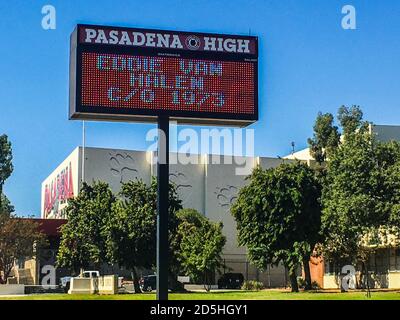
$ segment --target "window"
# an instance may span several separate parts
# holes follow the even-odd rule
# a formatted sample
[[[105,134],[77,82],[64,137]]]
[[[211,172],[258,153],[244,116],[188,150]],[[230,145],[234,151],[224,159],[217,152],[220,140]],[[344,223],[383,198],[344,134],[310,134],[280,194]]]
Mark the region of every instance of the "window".
[[[19,258],[17,261],[17,265],[19,269],[24,269],[25,267],[25,258]]]
[[[400,248],[396,248],[394,249],[390,249],[390,271],[400,271]]]
[[[340,268],[338,264],[336,262],[332,261],[325,261],[325,274],[328,275],[334,275],[340,273]]]

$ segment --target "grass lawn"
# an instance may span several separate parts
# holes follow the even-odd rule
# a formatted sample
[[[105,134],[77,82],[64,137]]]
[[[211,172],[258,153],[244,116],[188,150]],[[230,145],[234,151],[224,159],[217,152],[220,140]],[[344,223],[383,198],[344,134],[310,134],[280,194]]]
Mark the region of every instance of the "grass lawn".
[[[223,292],[223,291],[207,293],[196,293],[172,294],[168,295],[171,300],[400,300],[400,292],[387,291],[385,292],[372,292],[372,298],[367,298],[365,292],[351,292],[347,293],[329,292],[309,292],[291,293],[287,291],[279,290],[264,290],[259,292],[251,291],[235,291]],[[79,295],[57,294],[45,294],[29,295],[9,297],[0,297],[0,300],[155,300],[155,294],[151,293],[146,293],[142,294],[101,295]]]

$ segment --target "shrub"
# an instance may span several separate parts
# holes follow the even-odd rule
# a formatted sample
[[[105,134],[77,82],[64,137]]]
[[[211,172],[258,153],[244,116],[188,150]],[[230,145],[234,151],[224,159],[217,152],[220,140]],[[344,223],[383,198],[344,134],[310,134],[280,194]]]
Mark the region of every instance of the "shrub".
[[[242,290],[257,291],[262,290],[264,287],[263,283],[258,281],[252,280],[247,280],[249,281],[244,281],[242,286],[241,288]]]
[[[303,277],[298,277],[297,280],[299,289],[304,289],[306,285],[306,283],[305,279],[301,278]]]
[[[297,282],[298,280],[298,286],[300,289],[304,289],[306,284],[305,279],[301,278],[303,277],[298,277]],[[317,290],[321,289],[319,285],[316,281],[313,281],[311,284],[311,289],[313,290]]]
[[[315,281],[313,281],[311,285],[312,286],[312,290],[320,290],[321,288],[317,282]]]

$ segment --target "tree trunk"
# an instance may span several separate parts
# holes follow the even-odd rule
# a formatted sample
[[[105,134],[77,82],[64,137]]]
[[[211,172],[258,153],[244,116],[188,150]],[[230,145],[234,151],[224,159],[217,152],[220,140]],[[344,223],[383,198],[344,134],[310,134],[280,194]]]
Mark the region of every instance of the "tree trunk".
[[[291,271],[289,271],[289,275],[291,284],[291,291],[294,292],[299,292],[297,280],[297,276],[295,270]]]
[[[0,284],[5,284],[4,279],[4,273],[3,268],[0,268]]]
[[[13,265],[12,263],[11,267],[7,268],[4,268],[6,269],[2,272],[4,273],[3,280],[4,284],[6,284],[8,279],[9,278],[12,271]]]
[[[2,205],[2,201],[3,187],[1,183],[0,184],[0,214],[3,214]]]
[[[211,280],[207,271],[205,271],[204,274],[204,287],[207,292],[209,292],[211,289]]]
[[[359,279],[357,284],[357,288],[362,289],[364,288],[364,283],[363,285],[364,278],[364,274],[363,267],[361,264],[361,270]]]
[[[207,287],[207,276],[205,271],[204,275],[203,286],[207,293],[209,291]]]
[[[134,266],[132,269],[132,274],[134,289],[135,293],[142,293],[141,288],[140,290],[139,280],[136,270],[136,269]]]
[[[365,273],[364,277],[365,275],[366,285],[367,293],[367,297],[371,297],[371,295],[369,283],[369,276],[367,267],[364,261],[362,261],[362,267],[364,273]]]
[[[169,274],[169,289],[170,289],[174,292],[186,292],[186,289],[185,291],[184,286],[181,282],[177,281],[177,276],[171,272]]]
[[[312,288],[312,284],[310,268],[309,261],[309,256],[303,258],[303,265],[305,280],[305,290],[311,290]]]

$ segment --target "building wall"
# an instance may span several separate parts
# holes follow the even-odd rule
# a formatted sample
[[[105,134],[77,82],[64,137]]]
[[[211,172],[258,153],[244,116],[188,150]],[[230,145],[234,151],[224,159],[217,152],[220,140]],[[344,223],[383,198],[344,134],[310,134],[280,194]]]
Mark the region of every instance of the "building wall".
[[[368,284],[371,289],[381,289],[383,288],[396,289],[400,288],[400,250],[395,247],[389,247],[387,248],[379,248],[375,250],[375,252],[370,253],[366,266],[368,270]],[[342,265],[325,263],[322,261],[317,265],[313,267],[317,273],[320,269],[324,270],[323,281],[323,289],[338,289],[340,286],[340,281],[344,274],[340,274]],[[361,281],[361,264],[354,265],[356,271],[354,281],[357,287],[366,287],[366,280]]]
[[[80,187],[80,180],[81,168],[80,164],[81,152],[80,148],[76,148],[46,179],[42,182],[41,189],[41,218],[62,218],[62,213],[67,203],[66,199],[75,195],[78,194]]]
[[[235,171],[237,167],[236,163],[228,164],[224,164],[222,157],[216,157],[208,156],[206,168],[205,181],[205,206],[206,217],[214,221],[221,221],[223,224],[223,231],[227,239],[227,241],[223,252],[228,255],[239,255],[244,257],[246,253],[246,249],[244,247],[240,247],[237,242],[236,222],[230,212],[230,208],[237,198],[237,195],[241,187],[245,185],[245,176],[237,175]],[[244,159],[237,157],[237,163],[242,163]],[[252,162],[254,167],[254,158],[248,158]]]
[[[205,202],[205,174],[206,166],[204,157],[200,155],[194,155],[191,159],[191,163],[186,164],[178,163],[180,161],[174,161],[179,156],[175,153],[170,153],[170,159],[169,174],[170,181],[176,185],[178,195],[182,201],[183,207],[195,209],[204,215],[206,213]],[[151,175],[157,176],[156,153],[151,153],[151,160],[152,166]]]
[[[150,169],[150,158],[148,153],[139,151],[95,148],[85,148],[85,160],[84,181],[88,183],[92,183],[95,181],[103,181],[108,183],[113,192],[119,192],[120,190],[121,183],[127,182],[131,180],[139,179],[143,180],[146,184],[150,183],[151,174]]]
[[[170,153],[170,180],[176,184],[179,196],[185,208],[194,208],[213,221],[223,222],[223,232],[227,239],[223,254],[227,267],[225,272],[240,272],[252,279],[258,279],[268,286],[285,286],[287,277],[283,266],[272,267],[264,272],[259,271],[248,263],[246,253],[246,248],[238,246],[237,239],[236,223],[230,212],[230,208],[236,199],[240,188],[246,184],[245,176],[240,170],[247,166],[251,169],[258,165],[264,168],[276,167],[284,161],[289,162],[294,161],[273,158],[231,157],[204,155],[192,155],[190,164],[182,164],[182,159],[175,161],[179,155]],[[115,193],[120,190],[121,183],[136,179],[141,179],[149,185],[152,176],[157,175],[156,153],[150,152],[86,147],[84,153],[85,157],[84,182],[91,183],[98,181],[107,182]],[[44,194],[45,186],[56,180],[62,170],[67,166],[71,166],[73,181],[73,194],[76,195],[81,186],[82,164],[82,148],[76,148],[48,178],[42,183],[42,217],[49,218],[62,218],[66,202],[54,207],[50,215],[44,211]]]
[[[400,141],[400,126],[384,125],[372,125],[371,128],[372,133],[375,135],[378,141],[386,142],[391,140]]]

